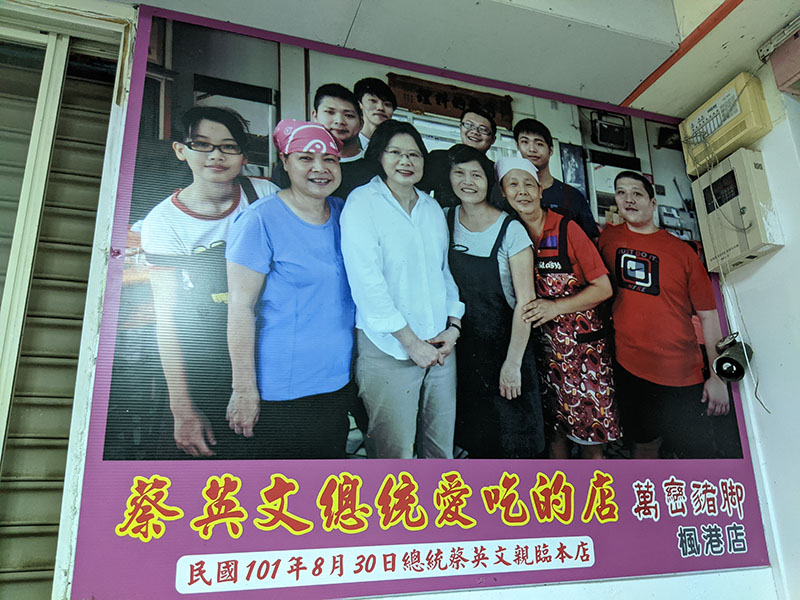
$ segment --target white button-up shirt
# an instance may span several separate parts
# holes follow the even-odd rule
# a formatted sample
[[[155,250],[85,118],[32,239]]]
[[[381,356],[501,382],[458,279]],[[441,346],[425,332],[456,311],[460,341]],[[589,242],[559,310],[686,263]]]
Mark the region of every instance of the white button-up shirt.
[[[408,326],[422,341],[434,337],[447,327],[448,316],[462,318],[465,309],[448,266],[449,235],[444,215],[437,202],[417,189],[418,199],[410,215],[400,205],[382,179],[377,175],[367,184],[351,191],[341,216],[342,252],[353,298],[356,305],[356,324],[380,350],[402,361],[409,358],[404,346],[391,334]]]

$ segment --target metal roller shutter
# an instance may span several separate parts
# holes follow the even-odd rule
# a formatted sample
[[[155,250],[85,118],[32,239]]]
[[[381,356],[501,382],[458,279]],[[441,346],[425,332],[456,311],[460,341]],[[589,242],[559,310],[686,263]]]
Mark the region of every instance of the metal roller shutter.
[[[71,53],[61,104],[43,214],[38,236],[31,289],[29,295],[0,478],[0,599],[49,598],[52,583],[72,402],[106,134],[114,86],[114,64]],[[37,74],[6,66],[0,68],[0,81],[15,83],[0,86],[0,131],[5,142],[0,145],[0,262],[12,233],[15,210],[13,191],[18,193],[23,169],[13,161],[25,158],[24,124],[32,119],[38,87]],[[107,48],[115,56],[116,48]]]

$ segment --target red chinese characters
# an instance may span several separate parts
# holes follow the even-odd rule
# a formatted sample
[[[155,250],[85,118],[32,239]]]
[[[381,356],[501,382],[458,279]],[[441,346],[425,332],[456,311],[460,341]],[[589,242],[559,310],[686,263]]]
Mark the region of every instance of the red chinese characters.
[[[241,480],[233,475],[225,473],[222,477],[213,476],[209,477],[202,494],[206,501],[202,515],[195,518],[190,522],[191,527],[204,539],[210,539],[214,526],[224,523],[231,538],[238,539],[242,533],[242,522],[247,519],[248,513],[241,506],[236,496],[241,487]]]
[[[125,520],[114,528],[116,533],[120,537],[129,536],[145,542],[162,537],[166,529],[164,521],[174,520],[182,518],[184,514],[180,508],[167,505],[168,489],[171,484],[170,478],[154,475],[149,478],[138,476],[134,477],[131,493],[126,503]]]
[[[554,518],[564,524],[570,524],[574,517],[574,499],[575,491],[573,486],[567,481],[566,476],[562,471],[556,471],[552,478],[548,478],[544,473],[538,473],[536,484],[530,491],[532,504],[537,521],[541,523],[552,522]]]
[[[511,526],[519,526],[527,524],[530,519],[530,514],[526,505],[519,497],[516,488],[520,481],[518,475],[504,472],[499,485],[483,487],[481,491],[484,505],[488,513],[492,514],[501,507],[501,518],[504,524]]]
[[[453,471],[443,474],[434,495],[434,505],[440,511],[435,521],[436,527],[442,527],[446,525],[457,525],[465,529],[475,527],[476,520],[463,512],[468,498],[472,495],[472,490],[463,480],[459,472]]]
[[[686,485],[684,481],[677,479],[673,474],[669,479],[662,482],[662,488],[664,492],[664,498],[668,511],[670,517],[680,516],[687,517],[687,508]]]
[[[631,512],[636,516],[639,521],[646,519],[651,519],[654,521],[658,521],[660,517],[659,504],[656,499],[655,490],[655,486],[649,478],[643,482],[638,480],[633,483],[633,488],[636,500]]]
[[[718,514],[718,508],[717,499],[718,491],[716,486],[707,479],[702,481],[691,481],[691,493],[690,498],[693,514],[696,515],[704,514],[714,516]]]
[[[367,519],[373,512],[369,505],[360,503],[360,491],[362,484],[361,478],[343,471],[338,477],[334,475],[329,476],[318,495],[317,502],[323,522],[323,528],[329,532],[337,529],[345,533],[355,533],[365,530],[368,525]]]
[[[296,494],[299,489],[298,483],[293,479],[288,478],[281,474],[272,474],[271,479],[271,484],[260,492],[263,503],[256,509],[268,518],[264,519],[254,519],[253,523],[256,527],[265,531],[270,531],[282,526],[293,534],[300,535],[307,533],[313,529],[313,523],[289,512],[287,506],[289,496]]]
[[[745,488],[741,483],[736,482],[730,478],[719,480],[719,490],[721,498],[720,507],[720,512],[725,512],[728,516],[732,516],[735,511],[739,519],[743,519],[744,515],[744,510]]]
[[[422,530],[427,526],[428,517],[424,508],[419,505],[418,493],[418,485],[412,475],[404,471],[398,475],[397,479],[391,474],[387,474],[375,499],[375,506],[380,516],[380,527],[385,530],[401,522],[407,530]]]
[[[598,470],[596,470],[590,483],[589,492],[585,506],[581,516],[582,522],[587,523],[596,517],[600,523],[613,522],[618,521],[618,507],[614,499],[615,493],[612,487],[613,479],[611,475]]]

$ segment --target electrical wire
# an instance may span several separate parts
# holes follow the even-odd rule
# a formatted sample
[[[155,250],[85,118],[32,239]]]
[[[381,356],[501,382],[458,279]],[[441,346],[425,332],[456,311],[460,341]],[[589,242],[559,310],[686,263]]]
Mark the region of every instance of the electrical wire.
[[[716,246],[715,236],[709,226],[709,240],[711,244],[711,250],[719,263],[720,288],[724,303],[729,306],[733,305],[736,309],[734,314],[725,313],[730,331],[736,331],[736,320],[741,321],[742,343],[749,341],[750,337],[735,285],[726,281],[726,273],[732,270],[729,256],[719,257]],[[745,232],[752,228],[752,222],[746,227],[740,227],[734,224],[721,209],[721,205],[715,195],[711,171],[720,164],[720,160],[713,146],[709,141],[714,132],[703,131],[686,138],[687,148],[703,144],[707,152],[706,158],[710,160],[706,165],[711,182],[709,186],[713,206],[736,231]],[[770,410],[759,394],[760,377],[750,360],[748,353],[744,352],[745,362],[754,384],[754,396],[759,404],[768,414],[772,414]],[[734,108],[738,106],[740,97],[751,81],[747,81],[741,90],[737,93],[736,100],[728,106],[728,111],[721,120],[724,124],[731,116]],[[756,69],[749,73],[756,78]],[[696,165],[702,164],[695,160]]]

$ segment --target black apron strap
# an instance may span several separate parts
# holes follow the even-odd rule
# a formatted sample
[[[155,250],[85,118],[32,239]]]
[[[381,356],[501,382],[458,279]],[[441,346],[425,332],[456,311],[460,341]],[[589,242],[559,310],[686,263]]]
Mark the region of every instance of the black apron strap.
[[[568,249],[567,230],[570,219],[563,216],[559,226],[558,241],[558,254],[563,270],[571,272],[573,271],[569,258]]]
[[[258,200],[259,196],[254,187],[251,180],[245,176],[238,176],[235,180],[241,187],[244,192],[249,204],[251,204],[257,200]]]
[[[447,212],[446,218],[449,231],[449,237],[450,247],[454,246],[454,235],[455,219],[456,207],[451,207]]]
[[[510,215],[506,215],[492,249],[490,256],[496,259],[500,248],[504,239],[507,230],[511,221],[515,219]]]

